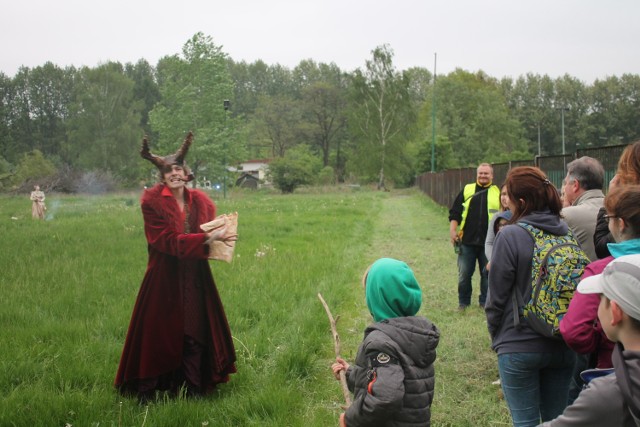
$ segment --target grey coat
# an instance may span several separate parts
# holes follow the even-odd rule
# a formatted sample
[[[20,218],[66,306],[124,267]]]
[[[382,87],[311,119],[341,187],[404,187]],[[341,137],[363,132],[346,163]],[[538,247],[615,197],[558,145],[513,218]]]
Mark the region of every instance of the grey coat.
[[[435,374],[433,365],[439,340],[439,332],[436,326],[424,317],[413,316],[388,319],[370,325],[365,331],[365,335],[357,354],[355,362],[346,372],[347,383],[354,396],[353,404],[346,410],[345,419],[347,427],[370,426],[398,427],[403,426],[430,426],[430,408],[434,392]]]
[[[571,406],[567,407],[561,416],[549,422],[543,423],[544,427],[571,427],[575,426],[588,427],[612,426],[633,427],[640,426],[640,352],[626,351],[622,350],[620,345],[616,345],[613,355],[614,374],[592,380]]]
[[[576,239],[591,261],[598,259],[595,251],[594,236],[597,220],[599,210],[603,207],[604,195],[602,191],[594,189],[586,191],[579,197],[575,201],[573,205],[563,209],[561,215],[572,231]]]

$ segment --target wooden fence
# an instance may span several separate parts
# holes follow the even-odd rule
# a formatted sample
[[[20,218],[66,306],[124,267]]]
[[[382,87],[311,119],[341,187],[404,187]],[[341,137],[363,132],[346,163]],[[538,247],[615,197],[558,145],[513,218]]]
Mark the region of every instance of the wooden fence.
[[[494,183],[501,185],[505,180],[510,168],[518,166],[537,166],[545,172],[556,188],[560,189],[566,174],[566,165],[573,160],[583,156],[588,156],[598,159],[602,164],[605,170],[604,191],[608,189],[609,182],[613,177],[617,168],[618,159],[627,144],[620,145],[581,149],[571,154],[552,156],[537,156],[532,160],[523,160],[492,164],[494,171]],[[416,186],[437,203],[449,208],[457,195],[465,185],[476,180],[476,168],[460,168],[434,173],[424,173],[416,178]]]

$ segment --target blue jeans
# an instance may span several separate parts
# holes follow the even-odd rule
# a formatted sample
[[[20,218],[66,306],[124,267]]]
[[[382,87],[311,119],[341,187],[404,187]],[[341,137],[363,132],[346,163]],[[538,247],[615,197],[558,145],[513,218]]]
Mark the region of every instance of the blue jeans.
[[[484,247],[480,246],[461,244],[458,256],[458,294],[460,306],[467,306],[471,304],[472,288],[472,278],[475,271],[476,259],[481,274],[479,304],[484,306],[486,300],[488,285],[488,276],[486,266],[488,262],[485,254]]]
[[[542,421],[549,421],[561,415],[567,405],[568,392],[575,361],[575,354],[570,348],[560,352],[548,353],[508,353],[498,355],[498,365],[502,389],[512,417],[514,427],[531,426],[537,426]]]

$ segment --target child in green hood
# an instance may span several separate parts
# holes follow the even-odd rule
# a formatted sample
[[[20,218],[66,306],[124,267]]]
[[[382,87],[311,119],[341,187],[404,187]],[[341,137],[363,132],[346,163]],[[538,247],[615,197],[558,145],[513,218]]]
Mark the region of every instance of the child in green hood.
[[[367,305],[375,323],[366,328],[363,341],[358,350],[355,362],[351,365],[339,357],[331,367],[337,380],[341,371],[345,371],[348,387],[354,394],[353,404],[340,416],[340,426],[395,426],[410,425],[416,427],[430,425],[430,407],[433,399],[435,374],[433,365],[439,340],[439,332],[436,326],[426,318],[417,315],[422,302],[422,291],[411,268],[404,262],[389,258],[381,258],[372,264],[363,277]]]

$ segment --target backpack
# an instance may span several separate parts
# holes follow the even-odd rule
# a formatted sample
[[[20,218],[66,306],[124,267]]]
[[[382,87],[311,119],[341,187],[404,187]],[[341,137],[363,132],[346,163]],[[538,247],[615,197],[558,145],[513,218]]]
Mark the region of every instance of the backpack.
[[[570,230],[563,236],[553,235],[528,224],[520,222],[518,224],[530,233],[534,241],[534,247],[532,261],[532,291],[530,300],[525,304],[519,290],[515,286],[512,297],[514,312],[514,324],[516,328],[520,327],[521,318],[525,319],[530,327],[543,336],[556,339],[562,339],[559,329],[559,324],[568,307],[586,266],[590,261],[575,239]]]

